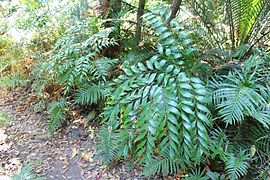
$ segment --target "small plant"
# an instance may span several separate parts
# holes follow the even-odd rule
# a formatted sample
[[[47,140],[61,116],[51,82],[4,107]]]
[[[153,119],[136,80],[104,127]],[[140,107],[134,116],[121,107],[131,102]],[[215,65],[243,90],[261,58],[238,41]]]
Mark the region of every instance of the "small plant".
[[[67,103],[66,99],[62,98],[58,101],[54,101],[50,103],[48,109],[48,113],[51,118],[49,122],[49,129],[48,129],[50,133],[52,133],[61,127],[64,120],[68,111]]]
[[[24,74],[18,72],[14,72],[14,73],[7,75],[3,76],[0,80],[0,87],[8,89],[15,89],[17,87],[26,87],[28,85],[29,81],[29,80],[26,79],[25,75],[22,75]]]
[[[228,75],[219,77],[213,80],[211,85],[213,92],[213,101],[215,106],[218,111],[219,117],[227,124],[233,125],[242,123],[247,117],[251,117],[255,119],[260,122],[263,126],[268,128],[270,124],[270,111],[267,110],[268,104],[268,97],[263,97],[263,92],[266,92],[268,88],[263,85],[264,84],[259,82],[261,78],[258,73],[260,59],[257,57],[252,57],[244,63],[244,65],[240,71],[230,71]]]
[[[37,177],[34,173],[34,167],[30,164],[24,164],[15,175],[12,176],[12,180],[41,180],[42,178]]]
[[[5,124],[11,121],[11,116],[9,114],[2,112],[0,112],[0,124]]]

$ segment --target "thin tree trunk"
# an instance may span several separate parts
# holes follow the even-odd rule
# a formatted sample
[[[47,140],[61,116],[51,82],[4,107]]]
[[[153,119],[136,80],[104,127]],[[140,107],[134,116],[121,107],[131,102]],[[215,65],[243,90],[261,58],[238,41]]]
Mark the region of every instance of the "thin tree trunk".
[[[166,22],[167,25],[169,25],[170,21],[174,18],[175,18],[176,15],[180,8],[180,6],[182,2],[182,0],[173,0],[172,4],[171,5],[171,12],[169,17],[167,21]]]
[[[144,15],[145,0],[139,0],[139,2],[137,14],[137,22],[136,26],[135,39],[135,40],[138,45],[141,40],[141,34],[142,18],[143,13]]]
[[[121,10],[121,6],[122,4],[120,0],[109,0],[110,5],[109,3],[110,10],[109,14],[107,18],[108,18],[113,21],[109,22],[109,23],[108,27],[112,27],[114,26],[116,30],[117,34],[120,34],[120,23],[118,17],[117,17],[119,13]]]
[[[99,16],[103,16],[107,10],[109,6],[110,0],[93,0],[94,8],[94,12],[98,14]]]

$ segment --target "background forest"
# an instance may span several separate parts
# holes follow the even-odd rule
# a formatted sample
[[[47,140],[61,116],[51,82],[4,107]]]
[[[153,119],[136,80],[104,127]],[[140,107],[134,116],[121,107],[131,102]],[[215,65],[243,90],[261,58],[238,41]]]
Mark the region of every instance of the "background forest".
[[[0,2],[0,88],[10,92],[19,89],[31,92],[35,98],[34,111],[48,114],[48,131],[52,136],[61,132],[62,127],[68,126],[74,111],[85,117],[89,125],[98,127],[95,136],[98,156],[106,166],[121,161],[129,162],[132,166],[141,170],[142,177],[153,179],[171,176],[182,179],[269,179],[270,175],[270,43],[270,0],[264,0],[99,0],[63,0],[59,1],[47,0],[6,0]]]

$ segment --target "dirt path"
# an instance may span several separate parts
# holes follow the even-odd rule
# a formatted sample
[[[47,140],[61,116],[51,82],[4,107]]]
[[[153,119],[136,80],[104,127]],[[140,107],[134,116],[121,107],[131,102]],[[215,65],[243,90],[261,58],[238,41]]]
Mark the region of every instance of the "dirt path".
[[[107,171],[101,164],[95,156],[95,146],[93,142],[94,130],[90,127],[82,127],[82,125],[74,120],[75,123],[52,137],[47,133],[47,119],[45,115],[41,113],[35,113],[32,106],[20,105],[19,100],[21,95],[19,93],[0,97],[0,114],[9,116],[9,122],[0,123],[0,134],[5,135],[7,139],[1,141],[0,137],[0,147],[6,147],[1,149],[0,150],[0,178],[7,177],[15,173],[23,164],[30,163],[35,167],[35,174],[46,179],[53,180],[62,180],[69,179],[73,180],[96,179],[140,179],[133,176],[138,173],[132,172],[127,172],[123,166],[118,166]]]

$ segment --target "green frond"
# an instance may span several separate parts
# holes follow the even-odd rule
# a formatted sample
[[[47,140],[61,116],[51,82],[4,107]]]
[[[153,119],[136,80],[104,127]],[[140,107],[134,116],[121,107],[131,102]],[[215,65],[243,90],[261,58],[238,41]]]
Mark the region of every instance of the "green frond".
[[[96,27],[91,27],[91,23],[83,21],[81,24],[75,25],[68,30],[56,43],[51,53],[52,60],[47,62],[47,68],[49,72],[55,72],[52,74],[56,82],[64,85],[65,89],[64,93],[68,93],[73,89],[75,89],[80,86],[87,84],[96,83],[94,84],[104,83],[110,75],[110,71],[113,66],[117,63],[117,60],[113,60],[108,58],[102,57],[102,51],[111,46],[117,45],[116,41],[112,38],[108,37],[112,31],[112,28],[101,29],[98,31],[92,30]],[[78,33],[79,29],[81,31]]]
[[[247,162],[250,158],[242,151],[236,155],[236,156],[232,154],[228,159],[226,162],[225,167],[226,173],[231,180],[236,180],[243,176],[247,174],[247,171],[249,167],[249,163]]]
[[[23,164],[22,166],[16,174],[12,176],[12,180],[38,180],[40,179],[40,180],[43,178],[38,178],[35,174],[34,171],[34,167],[33,169],[32,165],[28,164]]]
[[[188,0],[188,2],[192,8],[199,17],[207,32],[204,36],[207,36],[207,39],[210,39],[210,45],[213,48],[225,49],[227,40],[228,39],[230,40],[231,48],[232,49],[236,48],[244,44],[251,44],[256,42],[256,40],[262,36],[260,33],[265,26],[269,21],[270,14],[269,13],[269,2],[266,0],[232,0],[222,1],[208,2],[201,0]],[[224,24],[228,25],[228,30],[222,29]]]
[[[143,173],[143,175],[148,176],[150,176],[154,174],[160,174],[165,175],[172,174],[176,174],[179,169],[180,169],[181,165],[181,160],[171,159],[169,156],[168,152],[164,152],[161,157],[155,157],[150,160],[148,160],[144,166]]]
[[[107,164],[116,158],[117,154],[121,147],[121,144],[119,144],[118,134],[114,127],[112,126],[114,125],[106,124],[102,126],[99,131],[99,136],[97,140],[97,153],[105,164]]]
[[[83,86],[76,90],[74,98],[76,103],[78,104],[82,104],[87,105],[95,104],[101,100],[102,100],[106,97],[108,93],[105,85],[101,85],[89,84],[91,85],[87,85]]]
[[[29,81],[29,80],[26,79],[25,75],[22,74],[18,72],[14,72],[9,75],[4,76],[1,78],[0,79],[0,87],[9,89],[13,89],[17,87],[24,87],[28,85]]]
[[[256,68],[257,66],[252,63],[254,61],[251,59],[256,59],[256,57],[251,57],[244,65],[240,71],[229,72],[228,76],[219,77],[212,81],[210,86],[213,90],[212,97],[213,95],[213,101],[218,110],[220,117],[225,123],[233,125],[242,123],[246,117],[252,117],[257,120],[261,123],[267,128],[270,124],[269,120],[270,116],[269,111],[262,108],[266,106],[267,99],[261,94],[261,91],[266,88],[261,85],[258,85],[259,77],[258,79],[257,72],[258,68]]]
[[[157,50],[157,54],[145,62],[140,62],[129,67],[123,67],[125,73],[114,80],[111,85],[114,89],[108,98],[107,104],[102,114],[104,123],[117,124],[117,126],[111,126],[112,132],[119,131],[119,147],[118,157],[126,157],[131,154],[139,163],[147,168],[149,162],[155,161],[159,163],[146,171],[149,173],[175,173],[179,166],[183,168],[191,167],[204,161],[204,156],[209,152],[208,143],[209,145],[208,129],[212,123],[209,117],[210,112],[206,106],[209,94],[205,86],[203,81],[196,77],[188,77],[183,71],[183,66],[187,57],[195,51],[192,47],[192,42],[188,37],[189,32],[184,28],[184,24],[178,23],[176,19],[171,21],[171,25],[169,28],[164,22],[166,13],[158,10],[145,14],[144,18],[150,22],[150,26],[156,33],[158,41]],[[180,164],[177,159],[182,159]],[[162,156],[165,152],[168,156]]]
[[[191,173],[187,175],[188,176],[184,179],[187,180],[209,180],[209,176],[208,178],[205,174],[205,170],[201,171],[203,170],[197,169],[192,169]]]
[[[53,102],[49,104],[48,109],[48,113],[51,118],[49,121],[49,125],[48,129],[50,133],[52,133],[56,131],[56,130],[60,128],[66,116],[67,110],[68,112],[67,104],[66,100],[63,98],[58,101],[53,101]]]

